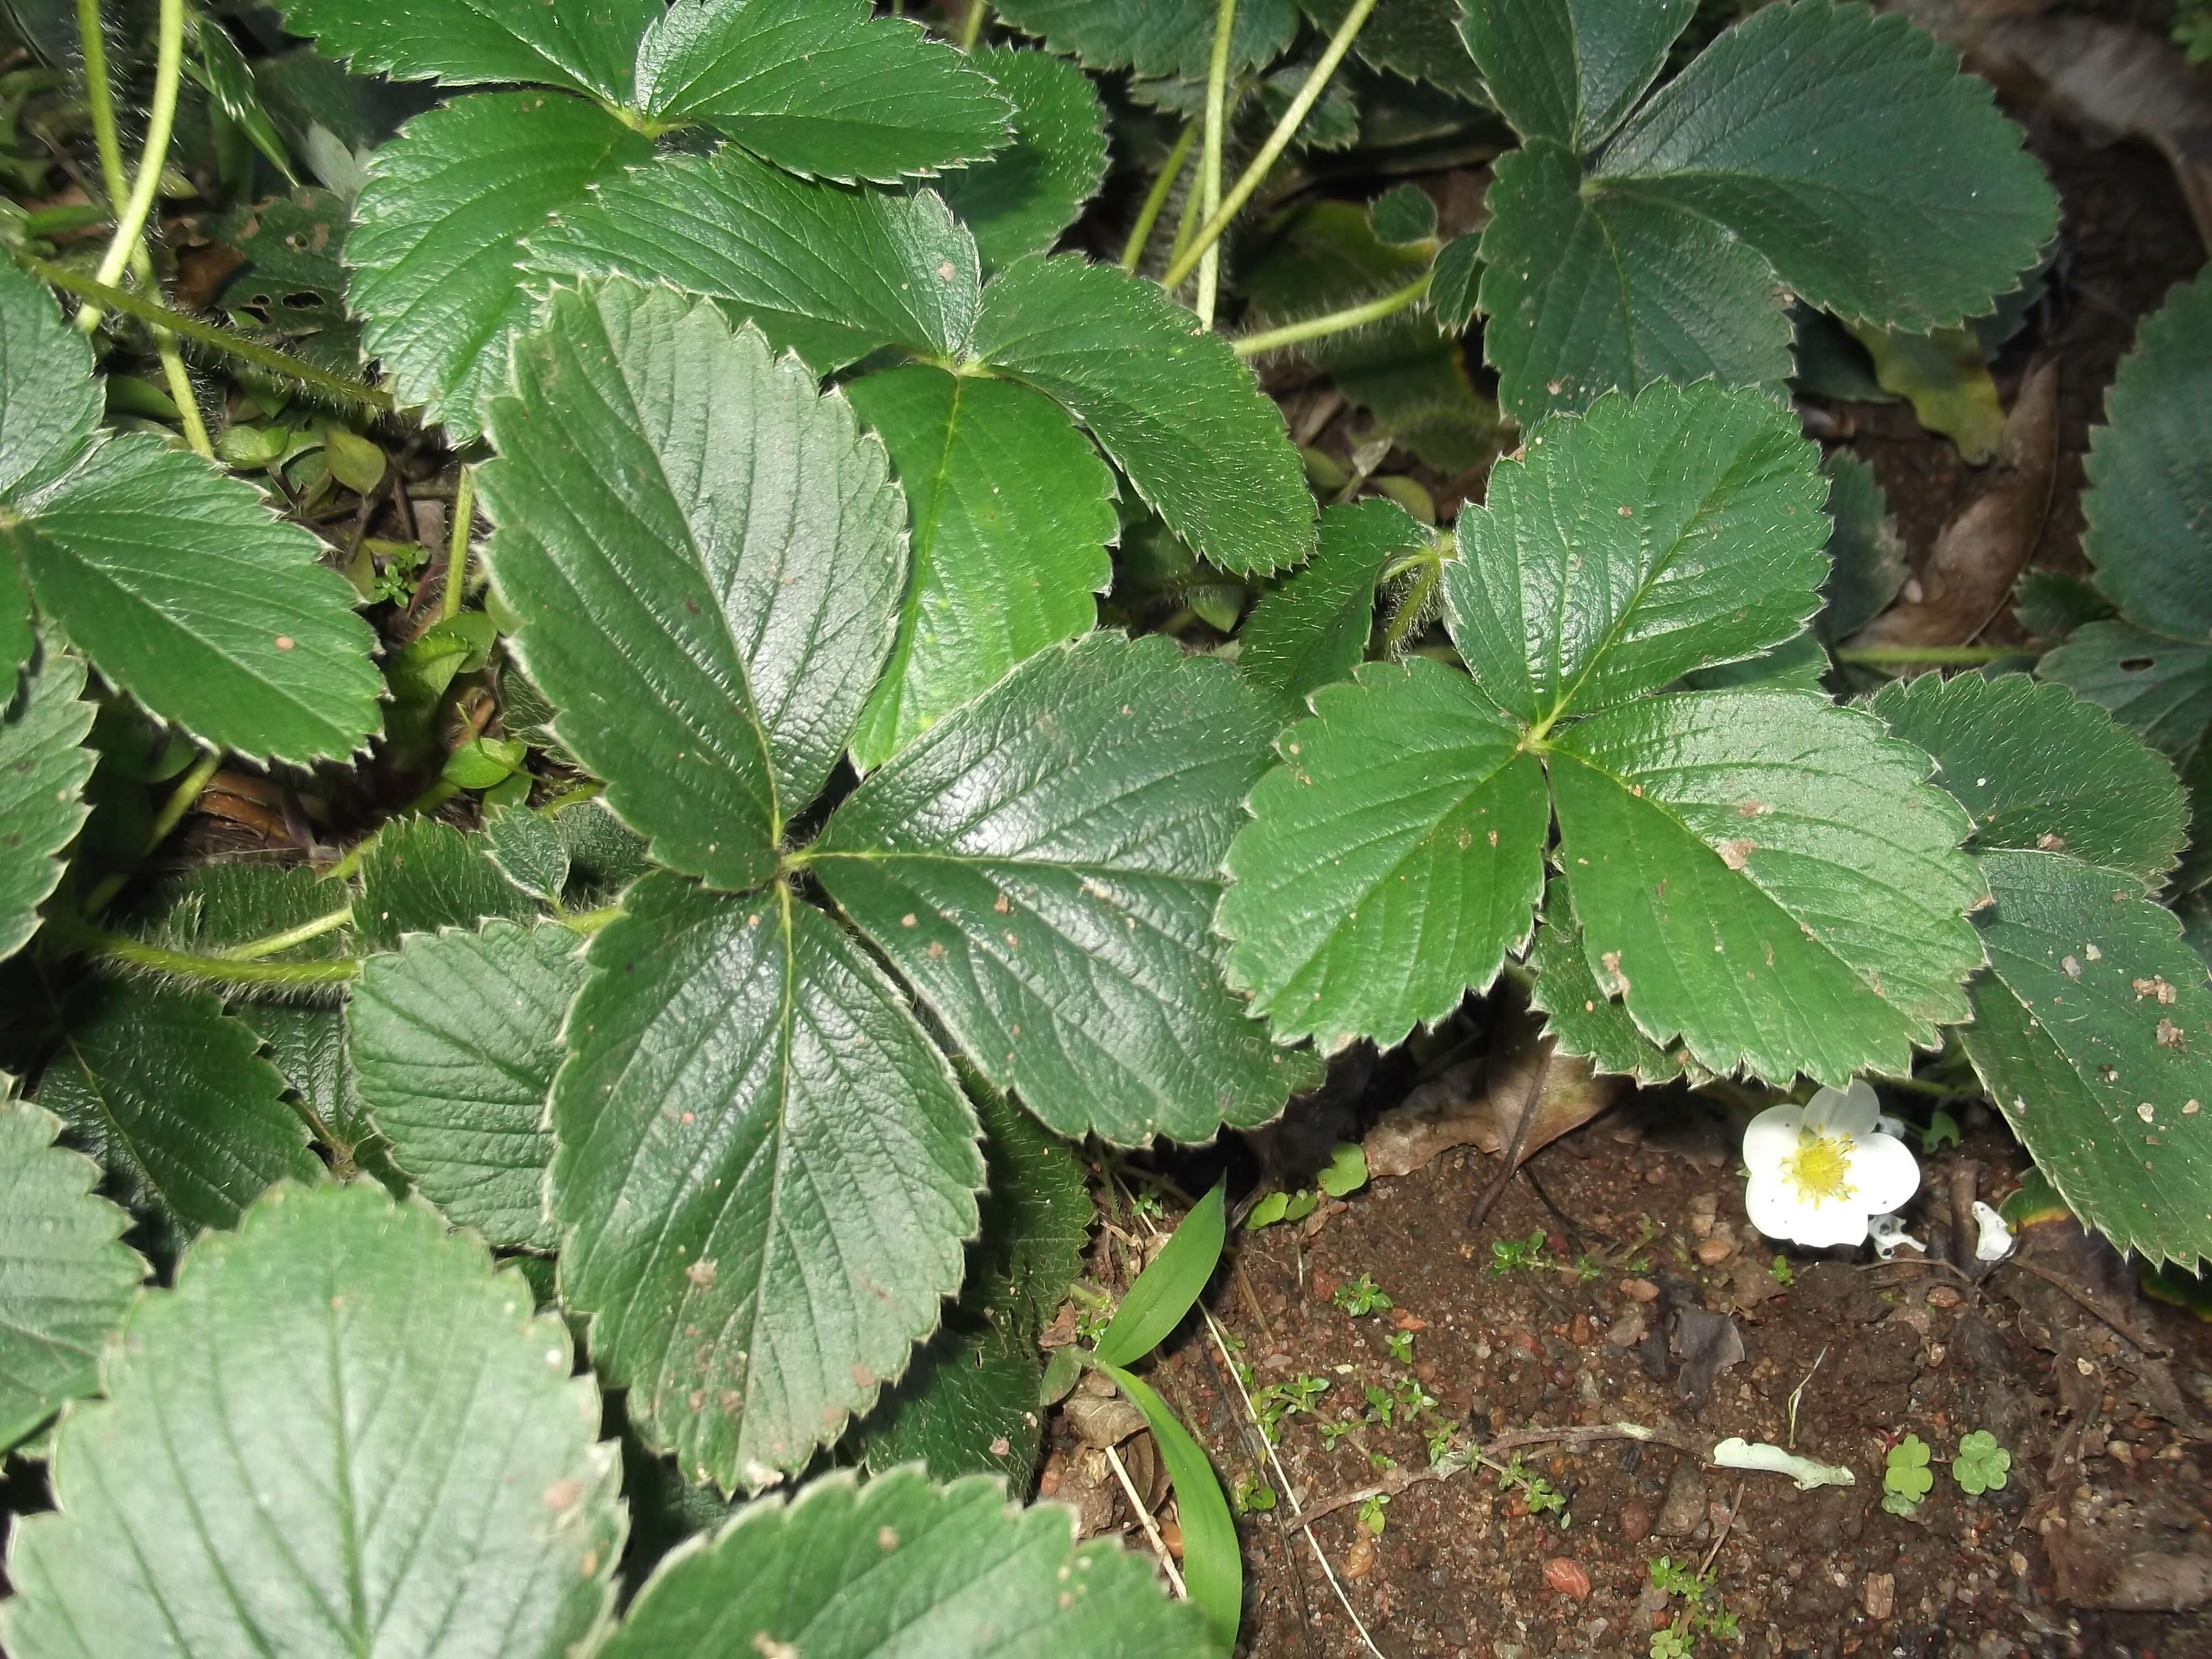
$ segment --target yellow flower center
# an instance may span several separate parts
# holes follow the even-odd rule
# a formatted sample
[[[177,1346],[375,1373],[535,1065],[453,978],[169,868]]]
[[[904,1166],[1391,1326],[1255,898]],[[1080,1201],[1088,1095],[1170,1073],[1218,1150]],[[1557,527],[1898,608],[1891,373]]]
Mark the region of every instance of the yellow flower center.
[[[1820,1135],[1809,1128],[1802,1130],[1797,1151],[1782,1161],[1782,1175],[1808,1201],[1841,1200],[1850,1197],[1854,1189],[1848,1179],[1853,1140],[1849,1135]]]

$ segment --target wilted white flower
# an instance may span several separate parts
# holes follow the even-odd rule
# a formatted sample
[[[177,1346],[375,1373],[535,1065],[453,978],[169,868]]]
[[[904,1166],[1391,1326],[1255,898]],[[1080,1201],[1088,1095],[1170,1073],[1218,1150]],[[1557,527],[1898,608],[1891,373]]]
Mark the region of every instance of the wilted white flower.
[[[1879,1103],[1872,1086],[1856,1079],[1845,1091],[1822,1087],[1807,1105],[1781,1104],[1759,1114],[1746,1129],[1741,1154],[1750,1174],[1746,1202],[1750,1220],[1765,1235],[1814,1248],[1857,1244],[1868,1239],[1869,1218],[1899,1210],[1919,1188],[1919,1166],[1902,1140],[1878,1130]]]
[[[2014,1235],[1998,1211],[1985,1202],[1977,1200],[1972,1206],[1972,1212],[1978,1225],[1976,1255],[1978,1260],[1985,1262],[1996,1262],[2010,1254],[2014,1245]]]
[[[1872,1217],[1869,1222],[1869,1237],[1877,1255],[1883,1261],[1891,1261],[1900,1248],[1909,1244],[1924,1257],[1929,1254],[1926,1244],[1908,1232],[1901,1217],[1893,1213]]]

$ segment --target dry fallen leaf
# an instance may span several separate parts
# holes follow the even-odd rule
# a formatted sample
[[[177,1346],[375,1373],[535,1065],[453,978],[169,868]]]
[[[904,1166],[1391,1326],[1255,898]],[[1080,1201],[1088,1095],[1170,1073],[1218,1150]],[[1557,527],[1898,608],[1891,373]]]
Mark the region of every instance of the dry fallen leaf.
[[[2030,369],[2007,420],[2002,453],[1982,494],[1944,529],[1906,594],[1848,641],[1853,647],[1929,647],[1962,643],[1973,638],[2006,605],[2039,538],[2050,502],[2057,453],[2057,366],[2054,360]]]
[[[1496,1155],[1510,1139],[1546,1044],[1526,1046],[1497,1068],[1480,1060],[1456,1065],[1411,1092],[1401,1104],[1382,1114],[1363,1143],[1370,1176],[1401,1176],[1422,1167],[1444,1151],[1468,1145]],[[1553,1060],[1545,1079],[1540,1100],[1522,1149],[1523,1160],[1549,1142],[1589,1121],[1611,1104],[1625,1079],[1595,1074],[1587,1059],[1563,1057]]]

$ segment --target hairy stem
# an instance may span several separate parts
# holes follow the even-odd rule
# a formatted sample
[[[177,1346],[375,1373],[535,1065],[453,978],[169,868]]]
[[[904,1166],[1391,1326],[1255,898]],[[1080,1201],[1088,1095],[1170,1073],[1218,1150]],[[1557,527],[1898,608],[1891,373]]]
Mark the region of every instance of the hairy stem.
[[[473,468],[462,466],[453,505],[449,536],[447,570],[441,598],[441,619],[449,620],[459,614],[465,592],[474,506]]]
[[[295,380],[332,397],[383,411],[392,408],[390,392],[325,371],[311,363],[199,320],[149,298],[113,287],[25,252],[13,254],[18,264],[58,289],[158,326],[280,377]]]
[[[1395,661],[1405,646],[1409,632],[1423,620],[1441,577],[1442,559],[1439,552],[1423,561],[1412,586],[1393,616],[1382,641],[1379,661]]]
[[[1265,143],[1174,265],[1166,272],[1162,283],[1171,292],[1182,283],[1262,182],[1321,96],[1376,5],[1377,0],[1355,0],[1345,19]]]
[[[1205,112],[1205,137],[1200,183],[1201,212],[1210,219],[1220,206],[1229,62],[1236,12],[1236,0],[1218,0],[1209,68]],[[1194,308],[1202,327],[1212,328],[1215,315],[1219,270],[1219,249],[1218,241],[1202,250]]]
[[[233,961],[251,961],[277,953],[328,933],[353,921],[353,906],[349,905],[289,929],[241,944],[221,953],[224,959]]]
[[[1188,161],[1199,131],[1195,126],[1187,125],[1173,146],[1143,203],[1120,260],[1123,270],[1134,273],[1166,203]]]
[[[1838,648],[1832,653],[1838,663],[1870,666],[1910,666],[1964,667],[1979,666],[2009,657],[2026,654],[2021,647],[1995,646],[1943,646],[1940,647],[1877,647]]]
[[[145,143],[128,200],[122,204],[112,237],[96,274],[96,281],[112,287],[123,274],[155,204],[173,130],[181,72],[184,16],[184,0],[161,0],[157,33],[157,61],[155,88]],[[76,325],[87,333],[97,325],[101,313],[95,305],[81,308]]]
[[[358,975],[361,963],[353,957],[309,963],[248,961],[179,951],[94,928],[64,916],[49,917],[44,931],[64,946],[94,957],[198,981],[274,988],[308,988],[347,983]]]
[[[1238,356],[1246,357],[1350,331],[1387,318],[1417,304],[1427,296],[1432,273],[1425,273],[1415,282],[1376,300],[1246,337],[1231,343]]]
[[[156,350],[172,399],[177,405],[185,436],[192,449],[204,459],[212,461],[216,458],[188,373],[177,348],[173,334],[165,329],[155,330]]]

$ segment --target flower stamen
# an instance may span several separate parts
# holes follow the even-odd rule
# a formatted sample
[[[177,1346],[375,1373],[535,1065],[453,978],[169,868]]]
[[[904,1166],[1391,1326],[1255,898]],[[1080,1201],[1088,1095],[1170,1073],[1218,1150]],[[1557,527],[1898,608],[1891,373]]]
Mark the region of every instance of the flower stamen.
[[[1850,1199],[1855,1190],[1849,1178],[1854,1140],[1849,1134],[1828,1135],[1807,1128],[1801,1130],[1798,1149],[1782,1161],[1781,1173],[1807,1202],[1840,1201]]]

